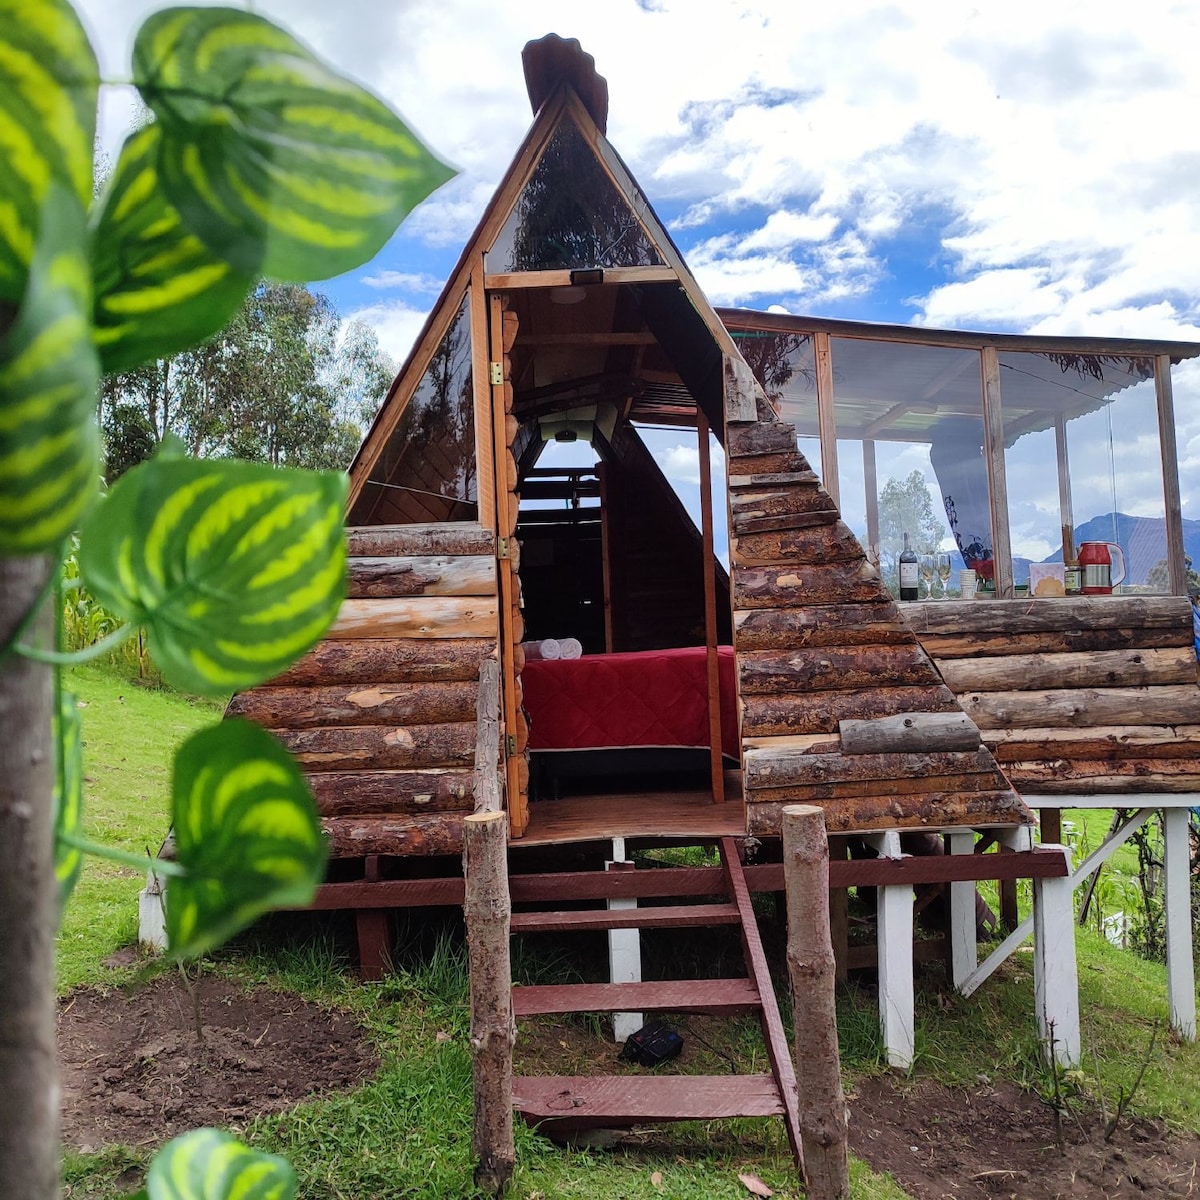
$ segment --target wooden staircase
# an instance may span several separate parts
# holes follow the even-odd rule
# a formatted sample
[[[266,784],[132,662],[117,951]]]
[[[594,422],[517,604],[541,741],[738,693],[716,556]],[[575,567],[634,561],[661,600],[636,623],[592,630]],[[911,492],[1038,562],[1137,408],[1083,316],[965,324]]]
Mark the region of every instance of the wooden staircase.
[[[719,902],[605,910],[513,912],[511,933],[739,925],[746,967],[745,977],[624,983],[519,986],[512,988],[516,1020],[536,1015],[581,1012],[658,1012],[718,1015],[759,1014],[772,1073],[748,1075],[671,1075],[659,1070],[616,1075],[513,1077],[513,1106],[531,1124],[551,1123],[560,1131],[664,1121],[782,1115],[797,1164],[802,1165],[797,1108],[797,1088],[792,1057],[779,1012],[735,839],[725,838],[719,843],[727,898]]]

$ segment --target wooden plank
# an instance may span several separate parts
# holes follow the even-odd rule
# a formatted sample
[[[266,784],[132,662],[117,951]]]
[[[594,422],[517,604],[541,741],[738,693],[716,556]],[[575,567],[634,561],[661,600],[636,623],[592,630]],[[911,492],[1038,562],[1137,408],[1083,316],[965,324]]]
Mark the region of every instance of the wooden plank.
[[[1077,761],[1062,759],[1049,761],[1005,762],[1005,772],[1017,786],[1040,793],[1063,795],[1077,792],[1113,794],[1155,792],[1183,793],[1200,792],[1200,759],[1194,758],[1188,760],[1131,758],[1131,759]]]
[[[351,598],[425,596],[485,596],[497,594],[495,564],[490,557],[473,556],[356,557],[348,560],[348,582],[347,595]]]
[[[940,682],[931,662],[918,645],[884,645],[817,647],[783,650],[738,651],[737,660],[741,696],[788,693],[803,689],[811,690],[890,687],[908,685],[933,685]]]
[[[881,541],[880,534],[876,453],[875,442],[870,439],[863,439],[862,446],[866,511],[866,558],[875,568],[879,566]]]
[[[492,427],[492,395],[489,377],[488,311],[481,257],[476,257],[468,288],[470,337],[476,476],[475,480],[479,522],[483,528],[494,531],[496,527],[495,453],[488,433]]]
[[[788,474],[811,474],[817,479],[808,461],[797,447],[794,438],[787,449],[778,449],[762,453],[750,452],[740,456],[729,464],[732,469],[731,479],[751,478],[759,475]]]
[[[740,355],[725,354],[724,359],[724,413],[727,422],[752,421],[757,420],[756,388],[757,384],[752,372]]]
[[[702,545],[701,549],[706,657],[706,692],[710,754],[710,773],[713,802],[722,804],[725,800],[722,749],[721,693],[718,663],[716,597],[716,560],[714,554],[714,529],[711,476],[710,433],[708,420],[702,410],[697,408],[698,458],[700,485]]]
[[[1040,598],[1023,603],[1008,604],[975,602],[920,601],[905,604],[901,612],[906,623],[922,638],[925,634],[1026,633],[1053,631],[1134,628],[1191,628],[1191,606],[1186,597],[1137,595]]]
[[[824,564],[790,564],[773,567],[759,567],[739,569],[733,573],[734,609],[761,608],[793,608],[805,604],[817,605],[843,602],[881,602],[891,599],[877,572],[863,560],[859,562]]]
[[[803,512],[766,517],[735,516],[732,521],[733,533],[738,536],[748,536],[753,534],[802,530],[835,526],[839,519],[835,510]]]
[[[329,727],[335,725],[385,725],[395,727],[463,722],[474,720],[477,686],[475,682],[424,682],[418,683],[349,685],[322,687],[279,687],[265,686],[234,696],[227,708],[227,715],[243,716],[273,730]]]
[[[476,710],[474,761],[474,778],[473,787],[477,812],[498,812],[503,808],[502,780],[500,666],[498,658],[490,657],[481,665]]]
[[[869,692],[825,691],[812,695],[751,695],[743,697],[743,737],[837,732],[840,720],[870,718],[921,711],[956,711],[958,707],[952,692],[941,684],[934,686],[913,686],[873,689]]]
[[[771,516],[820,513],[836,513],[836,505],[826,490],[814,484],[780,484],[772,486],[732,491],[730,499],[730,508],[735,520]]]
[[[819,476],[812,470],[765,472],[736,474],[728,476],[728,485],[732,493],[784,486],[806,487],[817,488],[820,484]]]
[[[281,729],[273,731],[278,740],[291,752],[309,775],[321,772],[468,766],[473,762],[477,729],[473,722],[402,726],[366,725],[330,728]]]
[[[346,683],[390,683],[436,681],[446,682],[469,681],[477,678],[480,664],[496,648],[494,639],[381,639],[343,639],[320,642],[301,660],[270,682],[270,686],[305,686]]]
[[[332,858],[359,857],[368,854],[403,856],[461,854],[463,838],[462,828],[466,813],[446,813],[438,812],[386,817],[338,817],[322,818],[322,824]]]
[[[666,1011],[678,1013],[740,1014],[758,1010],[760,999],[758,990],[750,979],[730,978],[726,979],[678,980],[620,983],[517,986],[513,988],[513,1004],[516,1017],[557,1013],[631,1011]]]
[[[984,733],[984,740],[998,761],[1016,761],[1052,757],[1068,757],[1074,759],[1117,757],[1121,755],[1182,758],[1200,755],[1200,726],[1136,726],[1100,726],[1080,728],[1021,728],[990,730]]]
[[[997,598],[1006,599],[1013,597],[1013,583],[1005,461],[1005,436],[1001,397],[1001,386],[998,354],[995,347],[984,346],[981,351],[983,390],[984,459],[986,464],[992,539],[993,575]]]
[[[494,598],[485,596],[436,596],[380,599],[349,599],[343,602],[335,624],[325,636],[330,639],[397,638],[452,638],[477,637],[494,638],[497,633],[497,606]]]
[[[850,720],[839,722],[842,754],[859,755],[888,751],[970,751],[979,747],[981,738],[979,729],[963,712],[921,713],[915,712],[866,721]]]
[[[978,746],[974,751],[895,752],[842,754],[835,753],[823,754],[754,750],[745,752],[744,778],[747,791],[799,784],[812,784],[851,781],[894,781],[955,773],[984,773],[990,778],[995,778],[995,766],[990,753]]]
[[[310,774],[307,779],[322,817],[340,817],[438,812],[471,812],[474,807],[474,778],[471,770],[380,770]]]
[[[351,557],[372,556],[407,556],[478,555],[491,556],[494,552],[494,533],[475,522],[444,522],[431,524],[359,526],[347,528],[348,552]]]
[[[737,909],[728,903],[611,909],[523,912],[511,914],[513,932],[569,932],[663,928],[703,927],[736,924],[739,920]]]
[[[836,506],[839,506],[840,489],[832,357],[828,332],[816,332],[813,336],[816,372],[816,393],[818,422],[822,461],[821,474],[824,486]]]
[[[915,636],[897,616],[896,610],[889,602],[849,603],[838,605],[815,605],[791,608],[738,609],[734,614],[734,644],[738,651],[867,645],[916,646]]]
[[[1008,655],[1027,655],[1061,653],[1090,653],[1095,651],[1189,647],[1193,644],[1191,631],[1181,625],[1173,627],[1153,628],[1134,626],[1095,629],[1050,630],[1026,633],[918,634],[921,644],[940,664],[943,660]]]
[[[731,459],[745,457],[795,452],[797,443],[794,426],[783,422],[771,422],[755,421],[747,423],[732,423],[727,426],[726,435],[727,439],[726,450]],[[734,461],[730,466],[730,473],[747,473]]]
[[[751,737],[743,739],[743,751],[758,750],[801,754],[838,752],[841,744],[838,734],[820,734],[768,737]]]
[[[865,553],[856,536],[842,520],[836,518],[832,521],[820,519],[814,524],[804,528],[760,529],[756,531],[744,528],[734,530],[730,540],[731,558],[734,565],[741,567],[761,566],[775,564],[810,564],[859,561]],[[814,519],[830,515],[817,513]]]
[[[614,1125],[681,1120],[700,1120],[781,1115],[783,1110],[775,1080],[771,1075],[686,1076],[659,1076],[642,1073],[635,1075],[566,1077],[562,1076],[513,1077],[513,1104],[528,1121],[550,1120],[577,1127],[590,1124]]]
[[[1028,727],[1073,727],[1184,723],[1200,723],[1200,690],[1194,684],[1144,688],[1068,689],[1049,691],[1013,691],[982,693],[963,693],[958,697],[961,706],[983,730]]]
[[[773,802],[801,804],[820,804],[849,801],[862,798],[876,800],[886,797],[903,803],[902,798],[920,798],[930,793],[945,794],[991,791],[1008,788],[1008,780],[992,765],[981,769],[958,771],[857,780],[810,782],[800,779],[788,784],[747,788],[744,800],[748,806]]]
[[[1015,654],[991,657],[948,660],[940,664],[941,673],[947,685],[957,692],[971,692],[1148,686],[1198,682],[1197,659],[1193,646],[1165,649],[1138,649],[1067,653]]]
[[[1012,791],[993,790],[949,793],[927,793],[918,797],[905,797],[902,804],[892,796],[861,797],[823,802],[827,830],[836,833],[866,832],[916,828],[944,828],[962,825],[976,827],[991,825],[1011,826],[1033,819]],[[779,836],[782,807],[794,801],[773,801],[762,803],[748,803],[746,807],[747,833],[753,836]],[[835,873],[831,863],[831,886],[843,886],[834,882],[842,873]],[[949,860],[947,856],[936,859],[938,863]]]
[[[1180,486],[1170,358],[1167,354],[1155,355],[1155,383],[1159,438],[1163,475],[1166,546],[1166,553],[1170,590],[1175,596],[1187,596],[1187,578],[1182,523]]]
[[[550,288],[571,286],[571,269],[557,270],[505,272],[488,273],[485,278],[485,285],[490,290],[515,290],[529,288]],[[634,266],[630,267],[604,267],[603,272],[603,285],[661,282],[675,283],[679,280],[677,274],[670,266]]]
[[[515,646],[523,640],[524,623],[519,610],[519,584],[511,557],[499,560],[500,608],[505,617],[498,632],[501,673],[501,697],[505,748],[511,744],[507,738],[515,739],[517,731],[516,713],[519,706],[516,697]],[[505,461],[505,456],[510,454],[504,413],[511,404],[511,362],[503,352],[506,336],[511,346],[514,334],[506,299],[493,292],[489,298],[489,359],[503,363],[501,382],[492,386],[493,440],[497,465]],[[506,754],[504,769],[506,800],[512,836],[520,837],[528,823],[527,794],[522,793],[517,754]],[[514,492],[500,490],[497,499],[498,511],[507,509],[510,516],[510,526],[504,536],[511,536],[516,524],[519,502]],[[504,486],[498,478],[498,490]]]

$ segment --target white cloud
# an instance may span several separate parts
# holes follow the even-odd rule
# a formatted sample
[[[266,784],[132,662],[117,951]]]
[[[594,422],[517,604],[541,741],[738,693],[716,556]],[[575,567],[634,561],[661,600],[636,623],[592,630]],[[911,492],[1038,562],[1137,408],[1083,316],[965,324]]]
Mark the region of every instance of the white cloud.
[[[363,276],[361,283],[376,290],[402,290],[426,293],[437,293],[441,288],[441,281],[437,280],[433,276],[393,270],[382,270]]]
[[[406,360],[428,315],[428,309],[417,309],[399,301],[389,302],[386,301],[359,308],[345,315],[347,320],[360,320],[375,330],[381,348],[397,362],[402,363]]]

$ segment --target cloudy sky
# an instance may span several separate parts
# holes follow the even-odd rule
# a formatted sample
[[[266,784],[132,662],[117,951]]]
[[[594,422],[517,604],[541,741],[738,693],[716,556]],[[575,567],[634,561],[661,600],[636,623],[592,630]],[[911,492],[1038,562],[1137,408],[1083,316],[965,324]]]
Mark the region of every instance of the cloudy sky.
[[[401,359],[531,120],[519,59],[523,43],[551,31],[580,39],[611,87],[609,133],[713,302],[837,317],[1006,331],[1200,339],[1200,70],[1200,7],[1193,0],[1120,2],[911,0],[904,4],[794,0],[527,0],[512,5],[463,0],[267,0],[254,6],[385,97],[459,176],[417,210],[372,265],[325,286],[342,312],[369,320],[392,355]],[[109,79],[123,76],[135,27],[152,5],[138,0],[79,0]],[[1186,515],[1200,517],[1200,429],[1200,373],[1184,370],[1175,379]],[[114,149],[132,106],[126,89],[111,88],[104,110],[102,137]]]

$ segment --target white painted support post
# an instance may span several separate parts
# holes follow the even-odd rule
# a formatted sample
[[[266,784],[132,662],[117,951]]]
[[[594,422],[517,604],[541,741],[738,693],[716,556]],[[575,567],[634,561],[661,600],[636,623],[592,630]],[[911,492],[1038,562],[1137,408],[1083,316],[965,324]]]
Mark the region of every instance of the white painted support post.
[[[978,966],[976,892],[976,885],[972,880],[949,883],[949,932],[951,943],[951,969],[953,987],[960,990],[966,980]],[[976,835],[970,830],[956,830],[945,833],[946,848],[950,855],[973,855]]]
[[[1069,1069],[1078,1065],[1081,1059],[1081,1045],[1073,895],[1075,885],[1069,875],[1062,878],[1033,878],[1034,972],[1035,1006],[1039,1033],[1045,1057],[1050,1058],[1053,1035],[1053,1055],[1059,1066]],[[1054,846],[1064,851],[1070,864],[1070,851],[1063,847]]]
[[[1164,898],[1168,995],[1171,1028],[1184,1040],[1196,1040],[1197,1028],[1190,886],[1189,810],[1185,808],[1167,808],[1162,811],[1164,838]]]
[[[641,982],[640,930],[633,928],[609,930],[610,982]],[[623,1042],[644,1024],[644,1014],[633,1012],[613,1012],[614,1040]],[[606,870],[632,870],[634,864],[625,860],[625,838],[613,838],[613,860],[605,862]],[[607,900],[607,908],[612,911],[637,908],[637,898],[621,898]]]
[[[139,944],[164,952],[167,947],[167,938],[165,925],[164,882],[151,870],[147,875],[147,885],[139,894]]]
[[[877,887],[877,930],[878,988],[881,1030],[888,1062],[891,1067],[906,1070],[913,1064],[915,1054],[913,939],[913,890],[911,886],[890,885]],[[865,838],[882,858],[901,858],[899,833],[890,831]]]

